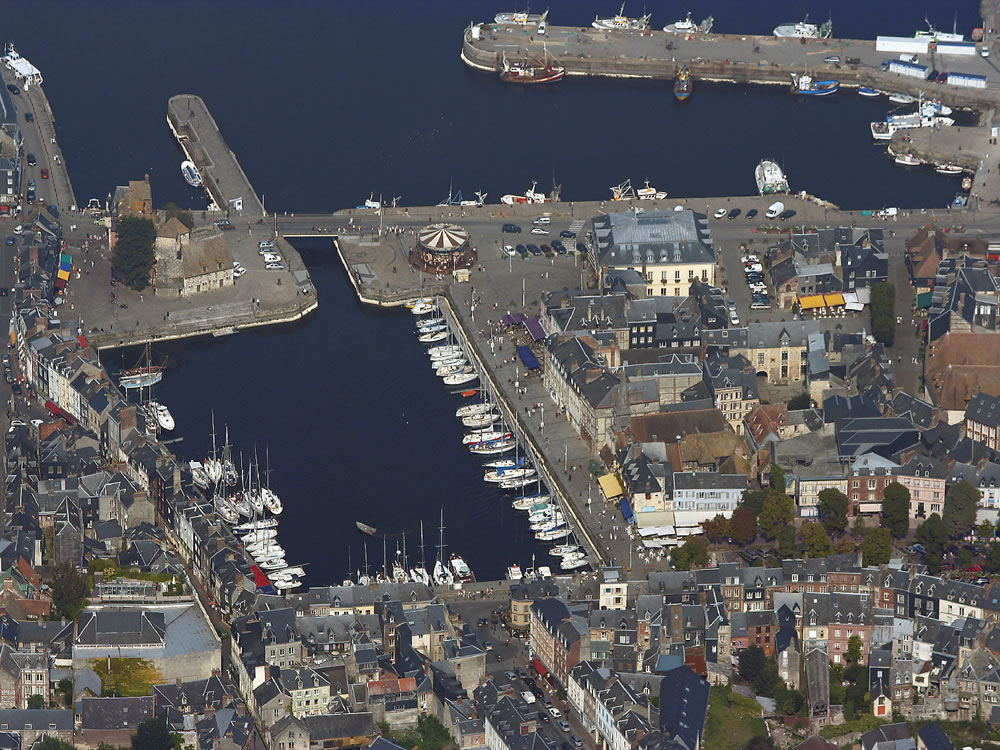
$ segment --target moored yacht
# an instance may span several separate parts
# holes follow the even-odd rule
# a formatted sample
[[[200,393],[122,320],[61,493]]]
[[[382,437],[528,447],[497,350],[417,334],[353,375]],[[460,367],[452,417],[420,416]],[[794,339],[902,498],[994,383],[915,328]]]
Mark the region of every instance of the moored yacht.
[[[189,160],[184,160],[180,166],[181,172],[187,184],[193,188],[198,188],[202,186],[203,182],[202,176],[194,163]]]
[[[617,15],[610,18],[602,18],[596,17],[592,23],[592,27],[599,30],[643,30],[647,28],[650,16],[649,14],[636,18],[631,18],[624,15],[624,11],[625,3],[623,2]]]
[[[454,553],[450,556],[449,563],[454,575],[454,579],[461,582],[474,582],[475,578],[471,569],[463,558]]]

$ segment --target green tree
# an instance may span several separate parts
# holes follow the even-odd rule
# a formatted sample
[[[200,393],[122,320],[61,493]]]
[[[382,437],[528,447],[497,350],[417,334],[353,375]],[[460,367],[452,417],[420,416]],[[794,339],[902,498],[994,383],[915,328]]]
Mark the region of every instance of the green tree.
[[[716,543],[726,542],[730,537],[730,520],[719,514],[713,518],[701,524],[705,534],[711,542]]]
[[[984,568],[988,573],[993,574],[1000,572],[1000,541],[994,541],[987,549],[984,564]]]
[[[779,528],[777,535],[777,553],[779,558],[783,560],[801,558],[804,552],[804,547],[797,537],[794,525],[790,525]]]
[[[87,603],[87,577],[68,562],[57,564],[53,571],[51,586],[54,606],[58,614],[72,620],[76,620]]]
[[[749,507],[754,512],[755,516],[760,514],[765,500],[768,494],[768,490],[764,489],[748,489],[744,490],[739,505],[741,507]]]
[[[951,538],[956,539],[969,535],[975,523],[976,511],[981,495],[978,489],[965,479],[952,485],[946,494],[942,519],[948,534]]]
[[[846,656],[852,665],[860,663],[862,656],[862,638],[858,635],[852,635],[848,640],[848,648]]]
[[[828,535],[821,523],[813,521],[807,521],[802,524],[801,532],[807,556],[811,558],[820,558],[825,557],[831,554],[833,549]]]
[[[767,734],[753,736],[745,746],[745,750],[774,750],[775,746],[773,739]]]
[[[770,485],[775,491],[783,493],[786,492],[786,476],[784,470],[776,464],[772,463],[769,470],[770,481]]]
[[[153,718],[139,724],[131,743],[132,750],[173,750],[173,740],[165,722],[161,719]]]
[[[739,651],[739,661],[738,670],[741,678],[749,682],[754,682],[763,674],[767,659],[763,649],[756,645],[752,645]]]
[[[896,326],[894,285],[887,283],[878,283],[871,286],[870,294],[870,305],[872,324],[872,336],[879,342],[889,346],[893,346]]]
[[[779,715],[788,716],[793,716],[799,713],[804,705],[804,697],[799,691],[788,688],[783,682],[775,689],[776,710]]]
[[[764,536],[769,539],[776,538],[780,530],[791,525],[794,517],[794,503],[791,497],[779,492],[773,491],[768,493],[758,518],[758,523]]]
[[[818,509],[823,526],[829,534],[842,534],[847,527],[848,498],[845,494],[834,488],[830,488],[819,491],[818,496]]]
[[[973,555],[971,551],[963,546],[964,547],[960,547],[956,555],[956,564],[961,570],[971,565],[973,561]]]
[[[155,259],[154,248],[156,233],[155,226],[151,219],[135,217],[123,217],[117,221],[117,240],[113,250],[112,260],[113,268],[120,278],[130,287],[138,291],[145,289],[150,281],[150,273]]]
[[[35,694],[28,697],[28,709],[42,709],[46,707],[46,702],[44,696],[39,694]]]
[[[976,535],[981,539],[987,541],[991,541],[995,539],[996,535],[996,528],[988,521],[983,521],[976,526]]]
[[[889,530],[893,538],[900,539],[905,537],[909,528],[909,515],[910,493],[906,487],[894,481],[888,484],[884,491],[881,515],[881,525]]]
[[[787,403],[788,409],[792,411],[811,408],[812,404],[810,396],[807,392],[803,392],[791,398]]]
[[[75,746],[69,742],[62,740],[50,735],[45,735],[39,743],[39,750],[76,750]]]
[[[860,548],[863,554],[863,564],[867,566],[887,564],[891,558],[892,550],[892,540],[888,529],[879,527],[873,527],[866,532]]]
[[[697,567],[702,567],[707,564],[709,559],[708,550],[708,540],[702,536],[692,536],[671,553],[671,560],[676,570],[690,570],[692,566]]]
[[[750,544],[756,539],[758,531],[758,524],[757,513],[751,508],[747,506],[738,506],[730,519],[730,534],[734,543],[741,546],[745,546]]]
[[[942,561],[941,557],[948,540],[948,534],[942,519],[937,513],[933,513],[916,528],[916,540],[926,548],[926,563],[929,571],[934,575],[940,574]]]

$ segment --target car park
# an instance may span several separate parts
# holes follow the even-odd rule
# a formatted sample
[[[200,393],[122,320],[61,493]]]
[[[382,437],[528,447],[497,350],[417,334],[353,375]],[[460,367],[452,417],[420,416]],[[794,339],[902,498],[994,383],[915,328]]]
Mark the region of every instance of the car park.
[[[567,239],[572,239],[576,237],[576,233],[568,230],[562,230],[560,233],[560,237]]]
[[[531,234],[536,235],[548,235],[550,231],[540,226],[536,226],[531,229]]]
[[[794,210],[789,209],[784,211],[780,214],[778,218],[784,221],[791,218],[795,216],[797,212]]]
[[[759,213],[757,209],[751,209],[747,212],[746,217],[747,220],[755,218],[758,214]]]
[[[737,208],[734,208],[729,211],[727,215],[728,219],[732,220],[738,217],[741,213],[741,209]]]
[[[520,233],[522,230],[520,226],[515,224],[509,223],[504,223],[502,230],[505,233]]]
[[[713,216],[715,219],[719,219],[723,218],[727,215],[727,211],[725,208],[721,208],[714,212]]]

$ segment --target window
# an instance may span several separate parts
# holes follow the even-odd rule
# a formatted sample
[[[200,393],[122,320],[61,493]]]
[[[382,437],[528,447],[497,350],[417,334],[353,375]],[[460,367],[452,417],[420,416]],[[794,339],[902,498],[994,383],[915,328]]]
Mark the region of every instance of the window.
[[[693,279],[694,277],[694,271],[695,270],[692,269],[688,270],[688,277],[687,277],[689,281]]]
[[[681,279],[681,274],[680,270],[675,270],[674,279],[675,282],[679,282]]]

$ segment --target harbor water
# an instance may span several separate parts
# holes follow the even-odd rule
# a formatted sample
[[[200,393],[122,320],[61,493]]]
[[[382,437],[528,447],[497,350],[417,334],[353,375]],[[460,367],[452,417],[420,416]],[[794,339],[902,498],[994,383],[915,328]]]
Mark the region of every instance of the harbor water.
[[[871,142],[868,121],[885,118],[888,101],[863,99],[847,89],[826,101],[796,101],[785,88],[696,84],[690,100],[678,105],[667,83],[613,80],[568,80],[552,88],[518,89],[465,67],[458,58],[462,27],[508,8],[500,0],[432,3],[335,3],[307,0],[279,8],[264,0],[206,5],[196,0],[163,3],[111,0],[98,7],[58,0],[48,3],[18,3],[7,32],[21,52],[41,68],[78,200],[109,195],[117,184],[151,174],[154,203],[204,207],[204,198],[188,190],[177,168],[182,156],[164,121],[168,97],[187,92],[202,95],[269,211],[323,212],[356,205],[372,194],[413,206],[439,202],[453,186],[468,198],[481,189],[492,203],[502,194],[562,184],[564,200],[601,199],[626,178],[681,196],[752,194],[754,165],[765,155],[781,162],[795,191],[803,189],[847,208],[944,205],[956,191],[958,179],[898,168]],[[291,562],[308,562],[309,583],[333,583],[363,564],[365,540],[372,569],[382,567],[382,539],[360,536],[355,519],[392,533],[404,531],[411,560],[419,553],[419,521],[424,519],[427,561],[433,560],[438,514],[443,506],[448,548],[464,555],[479,578],[498,578],[512,561],[527,567],[537,547],[524,519],[483,482],[480,462],[461,446],[462,427],[453,414],[460,401],[432,374],[409,313],[376,311],[358,304],[328,241],[297,242],[318,289],[320,311],[298,325],[155,347],[172,365],[157,393],[177,419],[178,454],[199,458],[210,448],[210,412],[244,456],[269,454],[272,486],[286,504],[279,535]],[[929,17],[938,27],[966,32],[979,23],[977,2],[889,2],[875,4],[853,0],[836,4],[835,36],[911,35]],[[719,0],[695,15],[714,15],[716,31],[766,34],[781,21],[828,18],[829,4],[783,0],[762,5]],[[549,16],[551,23],[583,26],[617,11],[618,0],[554,1]],[[686,6],[664,3],[651,8],[656,29],[685,15]],[[642,3],[629,2],[626,13],[641,13]],[[387,540],[391,559],[398,537]]]

